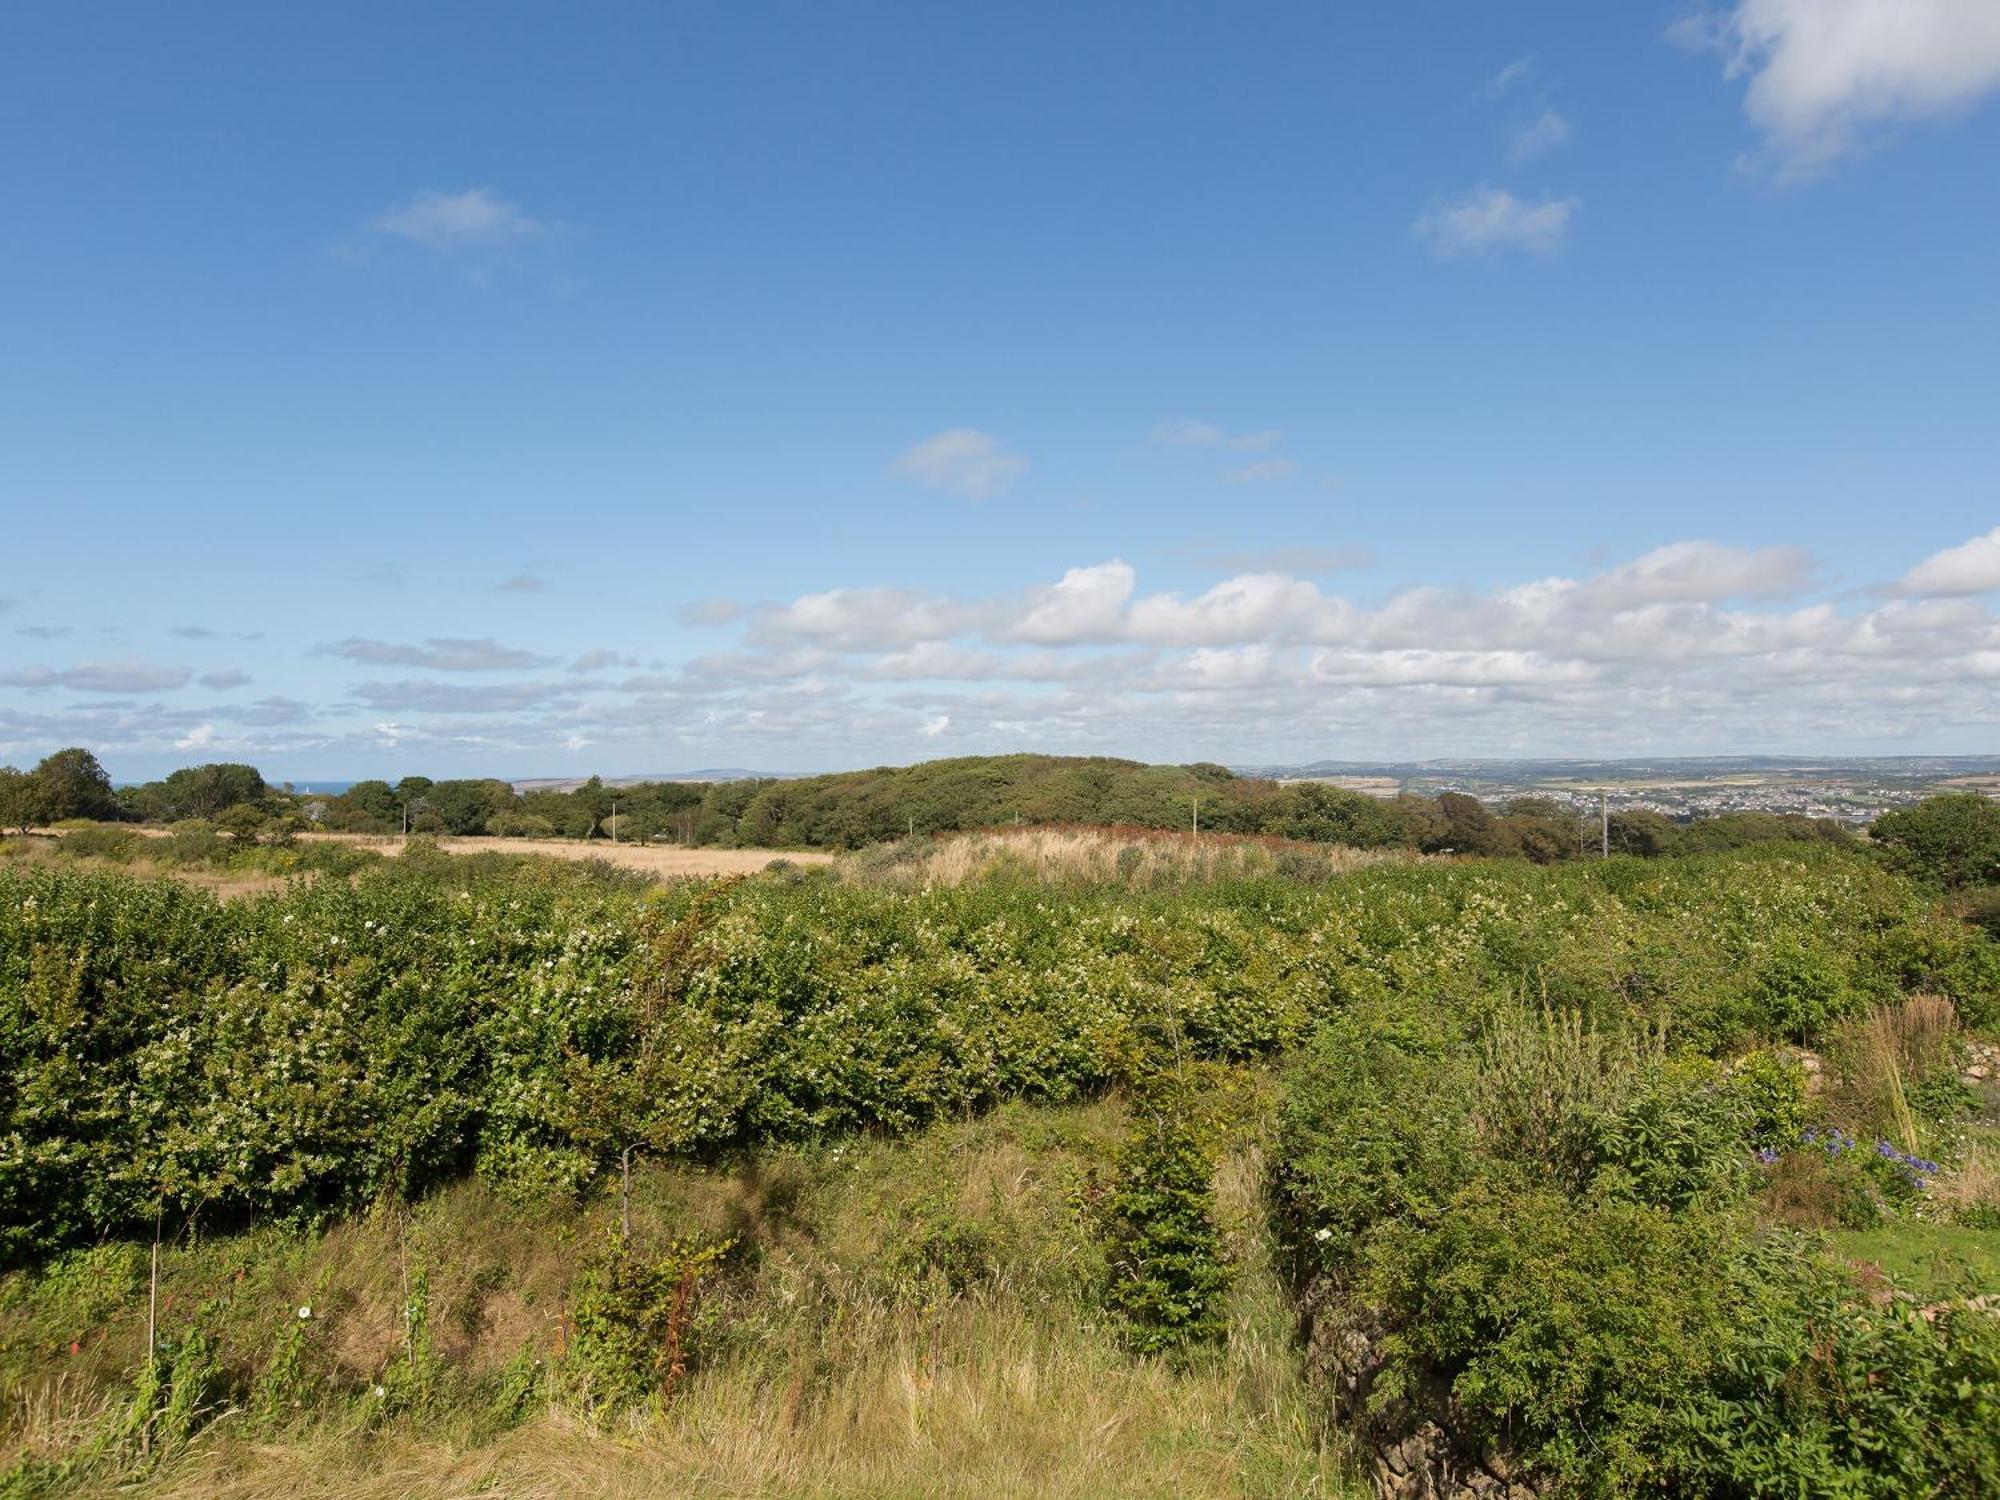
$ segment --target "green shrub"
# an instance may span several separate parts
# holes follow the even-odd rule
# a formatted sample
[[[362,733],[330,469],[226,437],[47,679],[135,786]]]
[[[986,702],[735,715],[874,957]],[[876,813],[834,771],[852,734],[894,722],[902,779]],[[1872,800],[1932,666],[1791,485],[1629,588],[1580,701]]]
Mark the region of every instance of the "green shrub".
[[[1116,1180],[1105,1205],[1106,1304],[1125,1320],[1129,1343],[1144,1354],[1176,1352],[1219,1339],[1225,1328],[1221,1305],[1231,1280],[1215,1221],[1213,1168],[1198,1139],[1179,1083],[1157,1076],[1140,1084],[1133,1106],[1136,1118],[1131,1138],[1118,1157]]]
[[[1988,1494],[2000,1458],[1986,1425],[2000,1400],[1993,1321],[1971,1313],[1919,1318],[1903,1302],[1878,1310],[1811,1238],[1758,1232],[1745,1205],[1753,1143],[1783,1129],[1798,1105],[1787,1064],[1752,1059],[1734,1069],[1588,1033],[1572,1018],[1500,1012],[1481,1043],[1408,1045],[1351,1016],[1325,1026],[1288,1078],[1277,1154],[1280,1225],[1323,1316],[1327,1297],[1374,1340],[1358,1423],[1385,1445],[1438,1421],[1467,1456],[1501,1448],[1560,1494]],[[1918,1192],[1909,1158],[1842,1137],[1830,1148],[1816,1135],[1764,1168],[1763,1194],[1843,1223]]]
[[[698,1358],[702,1284],[716,1272],[732,1244],[681,1238],[659,1254],[646,1254],[621,1237],[615,1239],[582,1271],[572,1303],[573,1334],[565,1358],[567,1375],[582,1396],[599,1410],[612,1410],[650,1399],[667,1399]]]
[[[65,833],[58,846],[61,853],[72,857],[101,859],[117,863],[129,863],[139,852],[144,838],[132,829],[113,824],[97,824],[85,823]]]

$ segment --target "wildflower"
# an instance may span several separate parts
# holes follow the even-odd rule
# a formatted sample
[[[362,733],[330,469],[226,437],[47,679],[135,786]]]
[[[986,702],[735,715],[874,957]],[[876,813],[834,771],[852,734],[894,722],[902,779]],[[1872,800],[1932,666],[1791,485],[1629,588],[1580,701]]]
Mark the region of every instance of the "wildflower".
[[[1774,1164],[1778,1159],[1779,1152],[1770,1148],[1762,1148],[1756,1154],[1756,1160],[1765,1165]]]
[[[376,1384],[372,1390],[373,1397],[382,1398],[386,1396],[386,1388],[380,1384]]]
[[[297,1311],[298,1318],[303,1321],[311,1319],[312,1313],[311,1308],[309,1304],[300,1306]]]
[[[1332,1237],[1332,1232],[1330,1228],[1323,1227],[1316,1231],[1315,1236],[1316,1241],[1323,1243],[1329,1241]]]

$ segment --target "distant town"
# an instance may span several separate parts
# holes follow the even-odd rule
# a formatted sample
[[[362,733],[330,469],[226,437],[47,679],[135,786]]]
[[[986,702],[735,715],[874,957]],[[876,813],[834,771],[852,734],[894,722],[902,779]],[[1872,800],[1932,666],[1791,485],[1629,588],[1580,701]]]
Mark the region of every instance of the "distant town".
[[[1463,792],[1495,805],[1520,797],[1546,797],[1578,810],[1594,810],[1607,801],[1612,810],[1649,810],[1680,819],[1749,811],[1835,819],[1853,825],[1866,824],[1884,812],[1940,792],[1974,790],[2000,796],[2000,756],[1852,758],[1709,757],[1594,761],[1550,760],[1443,760],[1404,763],[1323,761],[1301,766],[1236,767],[1239,774],[1332,784],[1380,796]]]

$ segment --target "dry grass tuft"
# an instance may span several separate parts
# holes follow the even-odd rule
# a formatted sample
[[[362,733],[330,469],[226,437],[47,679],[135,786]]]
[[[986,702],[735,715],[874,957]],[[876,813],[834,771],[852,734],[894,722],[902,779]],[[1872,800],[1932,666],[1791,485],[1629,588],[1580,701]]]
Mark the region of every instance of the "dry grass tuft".
[[[843,857],[836,866],[841,878],[852,883],[913,888],[953,887],[988,878],[1024,878],[1049,885],[1114,883],[1143,889],[1220,880],[1269,877],[1324,881],[1377,863],[1413,863],[1421,857],[1406,851],[1365,850],[1242,835],[1202,835],[1137,828],[1039,827],[1019,830],[991,830],[885,845]]]
[[[1960,1040],[1960,1023],[1951,1002],[1942,996],[1918,995],[1895,1005],[1876,1006],[1864,1019],[1846,1028],[1834,1046],[1841,1073],[1839,1087],[1829,1099],[1830,1113],[1858,1132],[1885,1130],[1905,1152],[1922,1149],[1922,1129],[1908,1098],[1908,1087],[1954,1067]]]

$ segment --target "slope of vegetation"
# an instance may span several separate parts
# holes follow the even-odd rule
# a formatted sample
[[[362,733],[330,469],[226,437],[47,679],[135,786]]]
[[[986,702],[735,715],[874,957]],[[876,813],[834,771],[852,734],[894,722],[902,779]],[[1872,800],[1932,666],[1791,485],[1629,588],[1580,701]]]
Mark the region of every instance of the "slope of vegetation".
[[[1047,879],[1004,846],[950,879],[909,879],[901,858],[662,888],[496,861],[393,860],[236,902],[56,861],[0,869],[0,1305],[11,1492],[57,1494],[139,1484],[167,1493],[657,1490],[832,1494],[1331,1493],[1351,1462],[1385,1489],[1475,1463],[1563,1493],[1983,1493],[2000,1397],[1993,1319],[1971,1302],[2000,1222],[2000,1109],[1958,1077],[1967,1040],[2000,1024],[2000,948],[1925,888],[1849,850],[1791,845],[1658,862],[1391,861],[1341,869],[1197,865],[1155,878],[1089,864]],[[1918,1244],[1948,1238],[1963,1275]]]

